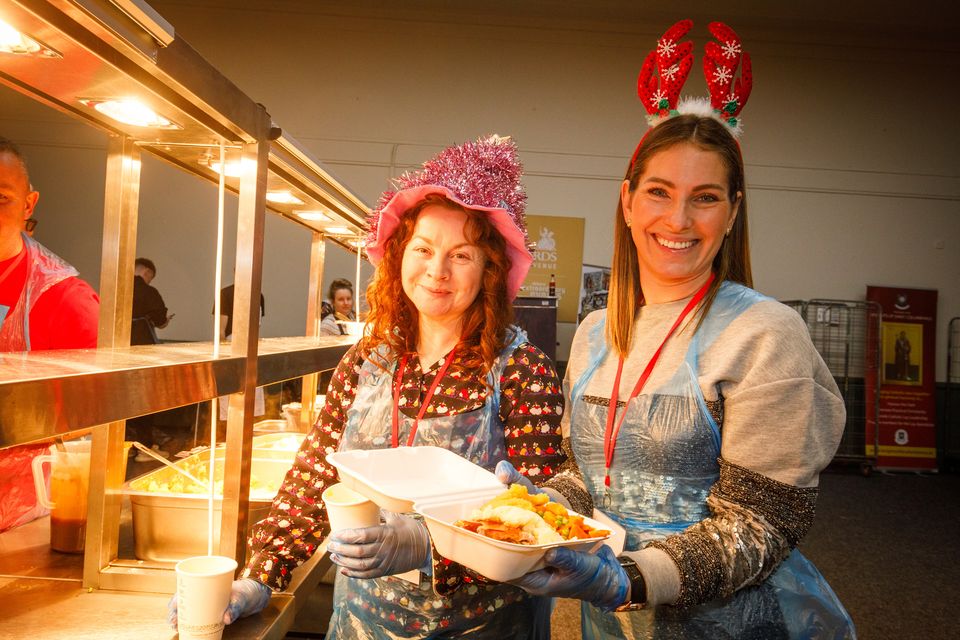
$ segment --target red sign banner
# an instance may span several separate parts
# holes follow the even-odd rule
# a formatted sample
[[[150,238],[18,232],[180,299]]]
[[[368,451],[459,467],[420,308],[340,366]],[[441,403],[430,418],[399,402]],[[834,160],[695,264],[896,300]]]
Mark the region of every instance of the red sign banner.
[[[880,365],[876,374],[880,376],[879,413],[876,420],[867,420],[868,430],[877,424],[878,434],[877,467],[884,469],[909,470],[936,470],[935,346],[937,302],[937,290],[908,289],[891,287],[867,286],[867,300],[879,303],[882,309]],[[874,433],[867,433],[867,456],[873,456]],[[872,396],[875,385],[867,384],[867,395]],[[867,407],[874,406],[873,397],[867,397]]]

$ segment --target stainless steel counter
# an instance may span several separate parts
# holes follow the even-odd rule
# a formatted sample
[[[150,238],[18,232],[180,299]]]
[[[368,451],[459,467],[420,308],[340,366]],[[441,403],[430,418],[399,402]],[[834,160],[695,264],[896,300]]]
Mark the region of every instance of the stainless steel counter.
[[[0,595],[4,600],[3,612],[0,616],[0,640],[29,638],[37,640],[122,640],[171,640],[177,637],[176,632],[165,623],[169,594],[151,594],[111,591],[87,591],[80,588],[79,582],[71,582],[29,579],[9,579],[0,577]],[[279,640],[285,637],[295,615],[292,596],[275,595],[265,610],[258,615],[243,619],[224,628],[223,640]]]
[[[0,535],[0,640],[29,638],[41,640],[105,640],[171,640],[177,635],[166,623],[167,603],[173,590],[168,593],[141,593],[105,590],[88,590],[81,587],[83,556],[53,552],[49,548],[49,518],[44,517]],[[225,628],[224,640],[281,640],[293,625],[297,612],[307,601],[322,576],[330,567],[329,560],[321,547],[311,561],[294,571],[294,580],[287,592],[273,596],[267,608],[259,614],[236,622]]]

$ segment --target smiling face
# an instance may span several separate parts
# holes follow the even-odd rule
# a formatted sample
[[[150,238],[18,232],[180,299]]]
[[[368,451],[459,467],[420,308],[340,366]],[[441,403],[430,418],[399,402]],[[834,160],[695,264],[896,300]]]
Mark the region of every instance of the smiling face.
[[[335,312],[343,316],[349,316],[353,306],[353,296],[351,290],[347,288],[340,288],[335,291],[333,302]]]
[[[18,254],[22,246],[21,232],[23,231],[25,222],[32,214],[40,193],[30,190],[27,176],[18,158],[10,152],[0,152],[0,260],[8,259]]]
[[[649,158],[634,191],[629,191],[629,182],[622,183],[621,198],[623,212],[637,250],[642,291],[647,304],[681,299],[693,294],[709,277],[713,260],[719,251],[726,233],[735,221],[741,194],[729,194],[727,171],[719,155],[688,143],[681,143],[663,150]]]
[[[410,239],[405,246],[402,259],[401,276],[403,291],[415,306],[422,320],[447,324],[453,326],[461,322],[463,315],[476,298],[480,290],[486,259],[483,251],[468,240],[465,234],[467,214],[459,210],[440,205],[431,204],[423,208],[419,214]]]

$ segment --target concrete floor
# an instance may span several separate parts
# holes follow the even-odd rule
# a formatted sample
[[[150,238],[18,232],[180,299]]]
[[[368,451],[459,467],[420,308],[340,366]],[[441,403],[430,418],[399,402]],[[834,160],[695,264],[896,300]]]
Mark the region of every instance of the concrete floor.
[[[898,640],[908,638],[935,640],[956,638],[957,614],[960,606],[960,474],[875,473],[867,478],[856,472],[832,471],[821,475],[821,490],[815,523],[800,547],[804,554],[817,565],[849,612],[857,628],[859,640]],[[553,640],[575,640],[580,638],[579,602],[559,599],[552,620]]]

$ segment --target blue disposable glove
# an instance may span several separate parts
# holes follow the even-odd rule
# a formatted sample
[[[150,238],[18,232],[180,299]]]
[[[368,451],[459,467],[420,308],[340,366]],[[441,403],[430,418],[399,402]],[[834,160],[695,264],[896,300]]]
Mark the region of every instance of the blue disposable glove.
[[[367,579],[399,574],[415,569],[423,569],[431,557],[429,534],[425,525],[416,519],[383,510],[384,524],[371,527],[339,530],[330,536],[327,548],[332,562],[342,567],[341,573],[350,577]]]
[[[611,611],[626,602],[630,584],[629,578],[610,548],[605,544],[597,554],[588,554],[561,547],[551,548],[545,555],[546,568],[526,574],[510,583],[523,589],[532,595],[570,598],[584,600],[605,611]]]
[[[522,475],[508,460],[501,460],[497,465],[495,469],[495,474],[498,480],[503,484],[507,486],[514,484],[520,484],[526,488],[528,493],[532,495],[545,492],[532,483],[527,477]]]
[[[258,613],[264,609],[269,602],[272,592],[270,588],[257,581],[248,578],[233,581],[229,603],[224,613],[223,620],[224,624],[230,624],[239,618],[249,616]],[[168,603],[168,622],[172,628],[177,628],[177,597],[175,593]]]

